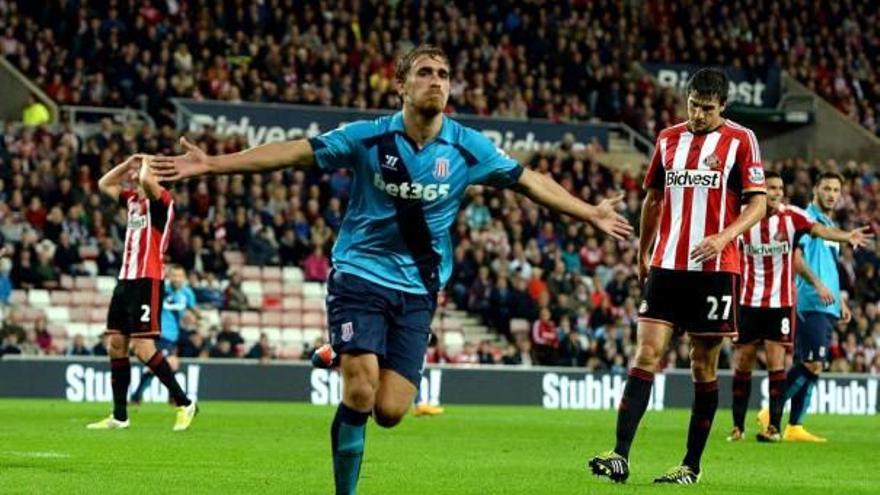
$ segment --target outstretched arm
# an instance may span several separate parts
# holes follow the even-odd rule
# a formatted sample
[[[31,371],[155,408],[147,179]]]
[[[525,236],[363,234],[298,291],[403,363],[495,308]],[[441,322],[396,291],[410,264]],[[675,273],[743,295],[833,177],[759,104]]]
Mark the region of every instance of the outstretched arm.
[[[151,163],[152,172],[160,180],[175,181],[190,177],[209,174],[256,173],[271,171],[289,167],[308,167],[314,163],[314,153],[311,145],[307,139],[268,143],[235,153],[211,156],[181,136],[180,143],[186,154],[170,157],[155,157]]]
[[[156,178],[150,170],[150,164],[154,157],[145,157],[138,173],[138,181],[148,197],[152,200],[156,200],[161,197],[163,189]]]
[[[603,200],[597,205],[591,205],[575,197],[549,176],[525,169],[520,176],[517,189],[535,202],[560,213],[564,213],[580,220],[591,223],[599,229],[616,239],[622,240],[632,235],[633,229],[623,216],[619,215],[614,208],[623,198],[623,193],[612,198]]]
[[[870,227],[863,227],[847,231],[832,227],[829,227],[817,222],[813,226],[810,230],[810,235],[833,241],[849,243],[855,249],[866,246],[871,238],[872,240],[874,236],[870,231]]]

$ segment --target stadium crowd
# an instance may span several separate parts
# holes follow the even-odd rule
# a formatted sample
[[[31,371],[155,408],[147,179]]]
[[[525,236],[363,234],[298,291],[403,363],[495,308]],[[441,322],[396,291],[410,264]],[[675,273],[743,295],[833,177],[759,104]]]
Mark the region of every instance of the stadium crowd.
[[[871,131],[880,134],[877,16],[866,1],[822,2],[805,9],[803,0],[751,0],[740,10],[718,0],[705,2],[652,0],[631,6],[610,0],[557,2],[511,0],[506,2],[299,2],[280,0],[223,2],[121,1],[28,3],[0,1],[0,52],[59,103],[145,107],[158,126],[119,131],[104,121],[99,132],[84,139],[68,127],[60,130],[4,128],[0,150],[0,240],[10,246],[11,257],[0,260],[0,300],[8,299],[12,288],[54,287],[62,275],[84,273],[79,247],[95,248],[98,274],[115,276],[126,219],[97,195],[96,179],[122,156],[135,150],[168,154],[175,150],[171,96],[370,108],[397,108],[392,84],[395,55],[426,33],[449,53],[453,67],[449,112],[516,118],[622,121],[649,137],[680,118],[678,98],[632,69],[633,61],[706,63],[745,68],[759,75],[773,67],[783,68]],[[446,297],[507,338],[507,344],[466,343],[462,351],[449,356],[440,338],[429,359],[462,363],[535,363],[586,366],[592,369],[624,370],[631,349],[639,288],[634,276],[635,245],[602,238],[592,228],[554,217],[513,193],[474,189],[454,228],[456,264]],[[281,172],[264,177],[223,177],[176,187],[177,222],[168,257],[188,270],[200,303],[228,309],[243,309],[249,304],[223,253],[240,250],[249,264],[300,265],[307,280],[323,280],[330,267],[328,253],[344,213],[350,175]],[[837,369],[880,372],[877,270],[880,266],[880,251],[853,252],[845,248],[841,261],[843,284],[853,301],[854,319],[847,328],[838,327],[832,351]],[[839,212],[845,226],[877,224],[878,177],[867,164],[808,163],[795,159],[765,165],[784,172],[793,204],[809,201],[811,178],[822,167],[843,168],[848,179]],[[627,191],[625,212],[636,225],[640,206],[639,179],[599,166],[591,149],[579,155],[565,150],[534,155],[529,166],[550,174],[591,202],[611,189]],[[92,352],[83,338],[74,338],[70,349],[55,348],[42,320],[22,327],[15,310],[6,312],[2,347],[11,352]],[[191,316],[183,323],[196,342],[181,351],[215,356],[245,354],[240,342],[221,345],[236,329],[204,331]],[[244,148],[242,138],[216,136],[209,130],[196,138],[214,153]],[[686,365],[686,342],[679,342],[666,358],[666,366]],[[528,320],[528,329],[512,328],[511,321]]]
[[[737,7],[719,0],[701,2],[661,0],[629,3],[610,0],[557,2],[512,0],[504,2],[424,2],[248,0],[235,2],[106,0],[95,2],[0,2],[0,51],[59,103],[107,106],[138,106],[147,109],[160,126],[173,120],[172,96],[241,101],[281,102],[367,108],[397,108],[392,82],[395,56],[416,41],[437,43],[449,53],[453,67],[450,111],[515,118],[622,121],[649,137],[677,119],[677,98],[633,69],[634,62],[669,62],[719,65],[747,69],[760,78],[769,68],[782,68],[875,134],[880,134],[879,16],[870,1],[808,2],[801,0],[750,0]]]
[[[648,136],[678,119],[678,102],[671,91],[656,88],[650,78],[633,71],[632,62],[639,59],[640,13],[608,0],[550,5],[544,2],[379,2],[375,1],[305,2],[286,0],[227,2],[108,1],[88,4],[53,2],[49,4],[0,3],[0,51],[57,102],[77,105],[134,106],[146,109],[160,127],[173,122],[172,96],[237,101],[278,102],[364,108],[396,108],[399,103],[392,84],[396,56],[426,33],[432,32],[430,42],[442,46],[451,58],[453,69],[449,111],[522,119],[623,121]]]
[[[456,363],[553,364],[623,372],[633,347],[640,289],[635,276],[635,241],[616,242],[597,233],[592,227],[550,214],[514,192],[473,187],[453,229],[455,268],[445,293],[447,300],[479,317],[485,325],[499,332],[500,342],[466,342],[460,352],[448,353],[441,337],[429,352],[430,361]],[[169,154],[175,152],[175,135],[166,131],[115,129],[107,120],[99,132],[83,139],[66,127],[55,133],[43,128],[5,128],[0,143],[0,240],[10,255],[0,261],[0,301],[7,301],[13,288],[56,287],[62,275],[84,273],[79,247],[95,247],[97,274],[115,276],[118,269],[126,219],[123,209],[97,194],[96,180],[116,162],[133,151]],[[323,281],[330,267],[328,255],[344,213],[351,176],[345,170],[327,174],[316,169],[309,171],[284,171],[262,176],[221,176],[175,185],[176,216],[167,259],[186,268],[199,305],[228,309],[245,309],[249,302],[241,291],[241,275],[229,269],[224,252],[241,251],[248,265],[301,265],[306,280]],[[854,252],[846,246],[840,259],[842,280],[855,316],[848,326],[838,325],[831,350],[835,370],[879,373],[880,304],[880,245],[873,249]],[[847,178],[837,215],[843,226],[870,225],[880,229],[880,178],[869,164],[808,162],[792,159],[766,163],[767,168],[783,173],[791,202],[802,206],[809,200],[812,179],[821,168],[839,168]],[[637,226],[641,202],[640,179],[600,166],[592,150],[574,151],[564,148],[538,153],[527,163],[532,169],[551,174],[572,192],[592,202],[613,190],[626,191],[623,213]],[[183,319],[182,355],[230,357],[248,353],[235,325],[225,320],[218,328],[202,328],[191,313]],[[51,353],[103,352],[101,342],[92,350],[80,335],[67,350],[54,347],[42,317],[31,325],[22,325],[14,309],[7,310],[2,332],[4,352]],[[191,137],[212,153],[235,151],[246,146],[242,138],[218,138],[210,129]],[[687,367],[687,344],[680,339],[663,360],[666,367]],[[274,343],[261,341],[251,355],[265,358]],[[529,328],[512,328],[511,321],[529,321]],[[721,358],[727,367],[730,355],[729,347]]]

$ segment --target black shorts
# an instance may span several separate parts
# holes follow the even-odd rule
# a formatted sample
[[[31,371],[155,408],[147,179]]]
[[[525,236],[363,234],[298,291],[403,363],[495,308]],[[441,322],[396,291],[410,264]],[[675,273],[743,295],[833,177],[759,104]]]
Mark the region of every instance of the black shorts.
[[[162,290],[162,280],[143,278],[145,279],[123,280],[119,281],[113,293],[108,313],[108,333],[120,333],[129,337],[144,338],[158,338],[161,332]]]
[[[643,299],[639,308],[639,320],[660,322],[672,326],[675,331],[684,331],[693,336],[737,336],[738,275],[727,272],[694,272],[662,269],[652,267],[649,272],[645,286]]]
[[[739,335],[735,340],[735,344],[743,344],[760,343],[766,341],[774,342],[787,346],[793,345],[796,325],[796,319],[793,307],[771,308],[760,308],[745,306],[739,306]]]
[[[826,362],[830,360],[831,339],[837,319],[834,315],[823,312],[809,311],[798,314],[799,331],[796,337],[795,356],[803,362]]]

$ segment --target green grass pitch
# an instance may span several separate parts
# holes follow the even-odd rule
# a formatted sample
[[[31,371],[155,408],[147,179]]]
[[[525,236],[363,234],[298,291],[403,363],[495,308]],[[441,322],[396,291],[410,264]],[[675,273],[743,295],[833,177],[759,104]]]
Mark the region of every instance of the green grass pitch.
[[[630,482],[621,486],[589,475],[583,466],[591,454],[611,448],[615,412],[547,411],[537,408],[452,406],[443,416],[427,418],[408,417],[395,429],[385,431],[371,423],[367,433],[367,447],[358,494],[659,494],[684,493],[729,494],[877,494],[880,489],[875,460],[880,442],[880,422],[874,417],[809,416],[809,428],[830,438],[829,444],[757,444],[751,430],[747,441],[729,445],[724,439],[730,425],[729,409],[719,410],[705,458],[703,483],[689,487],[651,486],[651,479],[682,459],[688,411],[648,412],[632,451]],[[332,494],[328,427],[335,409],[301,404],[204,402],[190,432],[172,433],[174,411],[166,405],[150,404],[131,410],[132,429],[125,431],[86,431],[85,424],[106,415],[109,404],[75,404],[62,401],[2,399],[0,407],[0,493],[83,493],[103,495],[114,493],[243,493]]]

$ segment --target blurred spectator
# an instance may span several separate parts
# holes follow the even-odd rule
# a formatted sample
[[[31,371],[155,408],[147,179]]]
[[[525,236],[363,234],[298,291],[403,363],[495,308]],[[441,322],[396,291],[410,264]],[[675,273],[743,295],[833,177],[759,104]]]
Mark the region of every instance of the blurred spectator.
[[[559,345],[560,351],[559,366],[570,366],[577,367],[584,366],[586,361],[586,350],[576,329],[571,328],[564,336],[561,340]]]
[[[53,339],[51,333],[48,331],[46,317],[41,313],[34,322],[34,330],[37,344],[42,354],[49,354],[54,352],[53,343]]]
[[[0,329],[0,339],[4,339],[11,334],[15,334],[16,338],[16,342],[20,342],[24,340],[25,336],[24,328],[20,322],[20,315],[19,310],[13,308],[6,311],[6,317],[3,323],[2,329]]]
[[[308,246],[299,239],[293,229],[285,229],[284,233],[279,244],[279,252],[280,262],[282,266],[299,266],[308,254]]]
[[[513,342],[513,337],[510,330],[510,323],[512,318],[516,311],[516,305],[515,293],[508,286],[508,278],[502,274],[498,278],[494,287],[492,287],[488,302],[488,323],[496,329],[500,335],[506,338],[509,342]]]
[[[36,331],[33,329],[26,329],[25,338],[18,346],[22,354],[31,356],[35,356],[43,354],[43,352],[39,344]]]
[[[71,356],[87,356],[91,355],[91,351],[86,345],[84,336],[81,334],[76,334],[73,339],[69,347],[66,352],[66,355]]]
[[[246,259],[248,264],[263,266],[278,263],[278,246],[270,227],[261,227],[257,235],[251,238],[247,245]]]
[[[232,346],[230,340],[217,340],[216,344],[212,347],[210,351],[208,356],[211,358],[233,358],[238,357]]]
[[[108,350],[107,346],[109,337],[107,334],[103,334],[98,340],[92,348],[92,355],[97,356],[108,356]]]
[[[245,357],[249,359],[257,359],[262,363],[268,362],[271,359],[272,353],[268,338],[265,333],[261,333],[260,336],[259,341],[254,344],[248,352]]]
[[[249,309],[249,305],[247,297],[242,290],[241,286],[242,282],[241,274],[237,272],[233,272],[230,277],[228,285],[224,293],[224,309],[231,310],[245,310]]]
[[[118,275],[121,265],[122,260],[115,248],[113,240],[111,237],[106,237],[101,240],[98,257],[96,261],[99,275],[108,276],[114,276]]]
[[[10,273],[12,269],[12,262],[7,258],[0,258],[0,305],[5,305],[9,303],[9,299],[13,288]]]
[[[8,333],[0,342],[0,355],[9,354],[21,354],[23,353],[22,349],[19,344],[19,339],[17,333]]]
[[[307,281],[313,281],[322,282],[326,281],[330,268],[330,260],[324,253],[323,249],[320,245],[316,245],[313,249],[311,254],[305,259],[303,264],[304,272],[304,276]]]
[[[190,331],[180,333],[183,337],[180,342],[178,353],[179,357],[194,358],[201,358],[208,357],[209,353],[209,344],[201,333],[195,329]]]
[[[241,346],[245,343],[238,330],[233,324],[231,317],[226,316],[221,321],[221,328],[216,337],[216,343],[218,344],[224,341],[229,342],[229,347],[234,356],[242,355],[242,351]]]
[[[523,361],[519,351],[516,345],[509,342],[502,356],[501,363],[505,365],[522,365]]]
[[[487,340],[481,341],[477,350],[477,359],[479,364],[496,364],[495,353],[491,343]]]
[[[551,314],[549,308],[542,308],[539,314],[539,318],[532,326],[531,337],[534,356],[538,365],[552,366],[556,365],[558,361],[559,339],[556,327],[551,319]]]
[[[464,345],[462,350],[459,354],[455,359],[454,363],[461,364],[470,365],[479,364],[479,359],[476,348],[476,345],[472,342],[467,341]]]

